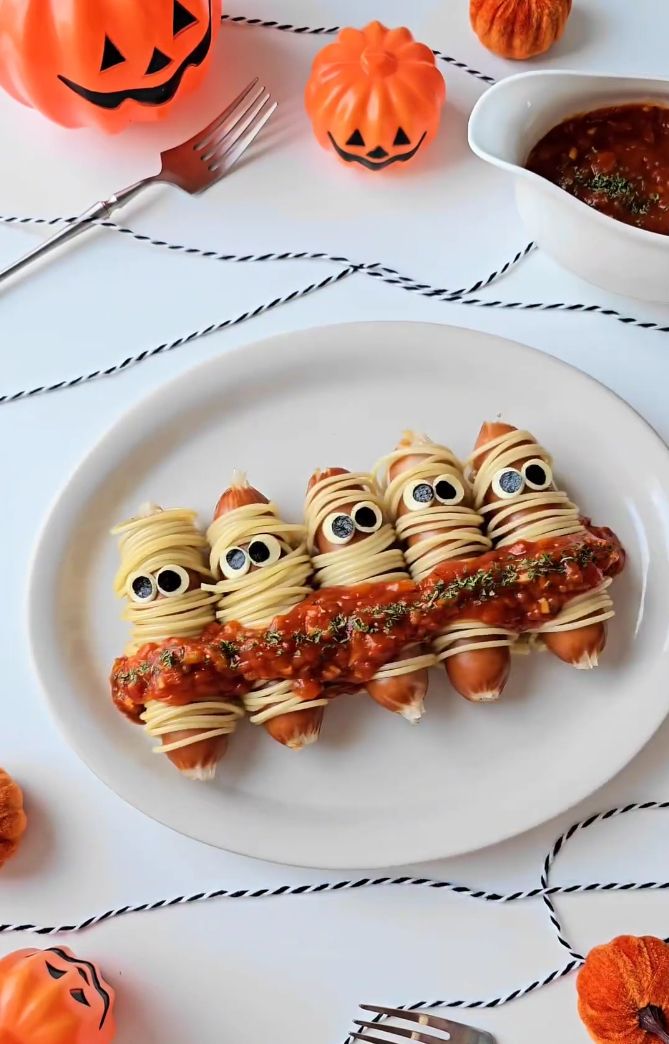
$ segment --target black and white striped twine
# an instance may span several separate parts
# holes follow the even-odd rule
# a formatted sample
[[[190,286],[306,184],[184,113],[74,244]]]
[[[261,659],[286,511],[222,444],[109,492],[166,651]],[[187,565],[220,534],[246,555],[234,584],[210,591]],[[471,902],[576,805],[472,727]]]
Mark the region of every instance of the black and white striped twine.
[[[546,905],[559,942],[568,951],[570,959],[566,964],[535,981],[493,998],[472,1000],[465,999],[421,1001],[402,1006],[405,1010],[440,1008],[463,1009],[496,1008],[532,993],[568,975],[582,965],[584,958],[567,939],[553,901],[558,896],[603,892],[669,891],[669,881],[623,882],[595,882],[562,886],[550,884],[550,876],[557,857],[575,835],[614,818],[636,812],[669,809],[669,801],[645,801],[614,808],[592,815],[574,824],[557,839],[545,857],[539,886],[507,893],[476,888],[452,882],[405,875],[355,878],[351,880],[250,889],[216,889],[120,907],[90,916],[79,922],[46,926],[29,923],[0,923],[0,934],[29,934],[43,936],[75,934],[120,917],[178,906],[207,902],[217,899],[238,900],[266,899],[392,886],[397,887],[424,888],[451,893],[488,903],[507,904],[541,898]]]

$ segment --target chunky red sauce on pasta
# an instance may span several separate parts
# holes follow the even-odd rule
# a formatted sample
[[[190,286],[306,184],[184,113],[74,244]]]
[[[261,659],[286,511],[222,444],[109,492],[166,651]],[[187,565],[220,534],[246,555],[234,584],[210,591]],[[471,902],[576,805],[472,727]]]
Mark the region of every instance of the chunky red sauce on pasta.
[[[621,106],[600,109],[570,118],[552,129],[533,149],[528,158],[526,166],[594,208],[625,223],[662,234],[669,235],[669,107],[649,104],[629,104]]]
[[[111,675],[112,696],[117,707],[135,721],[149,699],[181,704],[213,697],[240,698],[259,680],[294,679],[297,694],[310,700],[328,686],[328,692],[355,690],[396,657],[405,646],[428,639],[462,615],[522,633],[556,616],[567,601],[576,595],[596,588],[606,576],[614,576],[624,567],[625,551],[611,530],[588,527],[586,534],[542,542],[521,542],[469,561],[444,563],[422,582],[404,581],[325,589],[313,594],[265,630],[247,629],[236,623],[209,625],[198,639],[175,638],[143,646],[135,655],[116,659]]]

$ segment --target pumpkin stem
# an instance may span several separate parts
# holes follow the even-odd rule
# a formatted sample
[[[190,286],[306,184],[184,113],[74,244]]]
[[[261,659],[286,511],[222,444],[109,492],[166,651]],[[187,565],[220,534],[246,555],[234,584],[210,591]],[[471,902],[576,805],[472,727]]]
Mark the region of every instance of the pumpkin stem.
[[[660,1007],[653,1005],[648,1005],[640,1010],[638,1016],[639,1025],[641,1029],[653,1035],[664,1044],[669,1044],[669,1034],[667,1031],[663,1012]]]

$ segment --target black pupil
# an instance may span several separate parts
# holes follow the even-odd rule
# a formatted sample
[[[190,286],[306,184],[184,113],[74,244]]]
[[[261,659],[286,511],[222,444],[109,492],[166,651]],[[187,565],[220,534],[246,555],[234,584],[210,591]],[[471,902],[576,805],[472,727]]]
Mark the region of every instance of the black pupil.
[[[246,559],[244,551],[240,548],[231,548],[226,554],[226,561],[230,568],[234,570],[241,570],[245,563]]]
[[[499,487],[506,493],[516,493],[522,488],[523,482],[522,476],[518,471],[510,470],[502,473],[499,479]]]
[[[443,500],[453,500],[457,495],[457,490],[451,483],[446,480],[439,480],[435,486],[435,491],[438,497]]]
[[[355,520],[358,525],[367,528],[371,528],[375,526],[377,522],[377,516],[371,507],[360,507],[355,513]]]
[[[137,597],[143,599],[149,598],[153,593],[153,585],[151,579],[147,576],[139,576],[134,579],[132,583],[132,590]]]
[[[412,494],[413,499],[418,503],[430,503],[434,497],[434,492],[431,485],[427,483],[420,483],[414,487]]]
[[[254,563],[259,564],[266,562],[270,556],[270,551],[267,545],[262,541],[253,541],[248,548],[249,556]]]
[[[336,516],[333,520],[331,529],[334,536],[338,538],[344,538],[349,536],[354,532],[355,526],[353,520],[350,516],[343,514]]]
[[[547,477],[546,473],[542,465],[538,464],[531,464],[525,469],[525,474],[528,481],[536,485],[544,485],[546,481]]]
[[[176,592],[182,583],[182,577],[174,570],[169,569],[163,569],[160,573],[157,578],[158,585],[161,591],[168,593]]]

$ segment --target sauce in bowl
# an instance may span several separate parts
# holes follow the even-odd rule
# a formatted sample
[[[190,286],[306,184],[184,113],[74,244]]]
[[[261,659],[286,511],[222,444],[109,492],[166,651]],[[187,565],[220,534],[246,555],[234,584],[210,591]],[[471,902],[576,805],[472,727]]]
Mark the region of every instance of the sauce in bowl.
[[[599,109],[567,119],[548,132],[532,149],[526,163],[527,169],[542,176],[595,209],[624,223],[669,236],[669,107],[648,103],[637,103]]]

